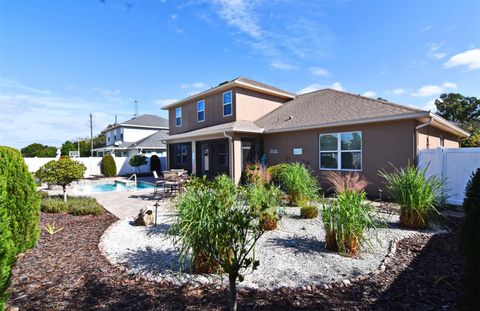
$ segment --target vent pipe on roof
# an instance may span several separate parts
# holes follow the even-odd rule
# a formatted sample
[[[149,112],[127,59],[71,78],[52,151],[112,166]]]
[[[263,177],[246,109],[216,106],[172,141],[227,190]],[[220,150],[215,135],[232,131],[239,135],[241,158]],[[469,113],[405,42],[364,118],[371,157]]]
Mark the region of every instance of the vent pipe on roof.
[[[115,120],[114,125],[117,125],[117,115],[115,115]]]

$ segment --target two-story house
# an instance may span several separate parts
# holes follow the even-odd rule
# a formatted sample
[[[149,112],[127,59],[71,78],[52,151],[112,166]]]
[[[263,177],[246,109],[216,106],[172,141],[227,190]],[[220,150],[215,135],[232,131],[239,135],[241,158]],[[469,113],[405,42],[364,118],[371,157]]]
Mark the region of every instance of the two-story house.
[[[93,149],[99,157],[109,153],[115,156],[130,156],[141,153],[146,154],[154,153],[160,156],[166,156],[166,149],[165,140],[168,136],[168,120],[159,116],[148,114],[144,114],[121,123],[109,127],[105,129],[106,143],[105,147]]]
[[[393,166],[402,167],[409,163],[415,163],[417,151],[424,148],[449,147],[458,147],[459,138],[469,136],[466,132],[430,111],[426,111],[393,103],[329,89],[298,95],[261,83],[240,77],[161,108],[169,111],[169,121],[170,135],[167,139],[168,164],[170,168],[182,168],[198,175],[214,176],[225,172],[238,182],[246,162],[259,161],[265,154],[269,166],[284,162],[302,162],[307,164],[321,180],[325,171],[357,171],[371,182],[367,191],[373,193],[383,186],[378,175],[379,170],[391,170]]]

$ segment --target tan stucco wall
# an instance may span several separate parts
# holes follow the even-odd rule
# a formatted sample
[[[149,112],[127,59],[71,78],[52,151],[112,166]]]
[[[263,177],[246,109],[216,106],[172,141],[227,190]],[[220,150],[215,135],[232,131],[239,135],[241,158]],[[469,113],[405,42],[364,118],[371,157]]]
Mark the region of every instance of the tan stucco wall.
[[[236,91],[236,112],[237,120],[245,120],[254,121],[265,115],[275,109],[281,106],[286,100],[269,95],[260,93],[245,89],[238,88]]]
[[[219,124],[231,122],[235,120],[235,114],[236,98],[235,94],[236,90],[232,88],[232,115],[224,117],[223,114],[223,91],[218,93],[213,94],[204,98],[205,102],[205,121],[201,122],[197,122],[197,102],[202,99],[193,100],[182,105],[182,126],[178,127],[176,125],[175,111],[177,107],[169,109],[169,119],[170,135],[172,135],[194,130]]]
[[[362,131],[362,170],[358,173],[366,177],[370,184],[366,190],[372,195],[377,195],[379,187],[384,189],[383,180],[378,175],[378,171],[384,169],[388,171],[392,170],[391,162],[396,167],[402,167],[407,165],[409,161],[414,164],[415,156],[415,145],[414,141],[415,131],[415,122],[411,120],[400,121],[347,126],[333,128],[329,128],[272,134],[266,134],[264,137],[264,150],[267,156],[269,166],[285,162],[303,162],[309,165],[310,167],[320,179],[322,181],[322,175],[325,171],[319,169],[319,134],[326,133],[333,133],[353,131]],[[303,155],[299,156],[293,155],[292,148],[299,147],[303,148]],[[277,149],[279,154],[270,154],[270,149]],[[326,188],[326,183],[322,182],[322,187]]]
[[[418,144],[417,143],[418,150],[427,149],[433,149],[441,147],[441,137],[445,138],[444,139],[444,146],[442,147],[449,148],[458,148],[459,144],[458,137],[454,135],[447,132],[441,130],[432,126],[428,126],[419,129],[417,138]]]
[[[232,93],[232,115],[223,117],[223,95],[227,90],[212,94],[203,98],[193,100],[181,105],[182,109],[182,124],[179,128],[176,125],[175,111],[177,107],[169,109],[169,119],[170,135],[182,133],[202,128],[235,121],[236,120],[246,120],[253,121],[257,119],[280,106],[286,99],[279,98],[269,95],[237,87],[231,89]],[[197,102],[202,99],[205,100],[205,121],[201,122],[197,122]]]

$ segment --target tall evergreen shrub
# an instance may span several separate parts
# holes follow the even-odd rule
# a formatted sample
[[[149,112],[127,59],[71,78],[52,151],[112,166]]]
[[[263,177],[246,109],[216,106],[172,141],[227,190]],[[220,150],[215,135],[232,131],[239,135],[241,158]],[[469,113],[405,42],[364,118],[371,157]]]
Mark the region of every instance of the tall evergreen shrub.
[[[152,155],[150,158],[150,170],[151,172],[156,171],[158,175],[159,174],[161,173],[161,163],[159,157],[156,155]]]
[[[463,280],[464,290],[463,304],[464,310],[476,310],[480,305],[480,219],[480,167],[472,175],[466,187],[465,199],[463,205],[465,212],[465,220],[463,230],[463,235],[462,239],[465,259],[465,267]]]
[[[5,209],[10,220],[10,227],[17,252],[22,252],[34,246],[39,236],[39,230],[38,226],[39,220],[41,199],[36,189],[36,185],[19,151],[9,147],[0,146],[0,176],[4,177],[6,181],[6,198],[0,206],[0,208]]]
[[[11,273],[11,269],[15,261],[15,255],[35,245],[39,235],[39,230],[38,226],[40,211],[40,198],[36,190],[36,186],[31,175],[28,170],[19,151],[8,147],[0,146],[0,310],[4,309],[5,303],[8,297],[6,290],[8,288]]]
[[[108,177],[112,177],[117,175],[117,170],[115,161],[112,155],[108,154],[103,156],[101,163],[101,172],[104,176]]]

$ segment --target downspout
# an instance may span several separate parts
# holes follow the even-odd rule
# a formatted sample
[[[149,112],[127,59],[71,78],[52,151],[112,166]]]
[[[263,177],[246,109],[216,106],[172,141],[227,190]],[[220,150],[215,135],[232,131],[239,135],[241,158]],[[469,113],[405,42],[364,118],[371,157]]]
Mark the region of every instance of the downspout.
[[[421,124],[415,127],[415,145],[416,143],[415,150],[416,150],[415,155],[415,163],[417,158],[419,149],[418,146],[418,130],[425,127],[430,126],[433,122],[433,117],[430,116],[429,120],[427,123]],[[416,163],[417,165],[419,164],[417,163]]]
[[[224,136],[229,139],[230,146],[231,152],[231,156],[228,158],[231,158],[230,169],[230,176],[233,180],[235,178],[234,173],[234,152],[233,137],[226,134],[226,132],[224,129],[223,134]]]

